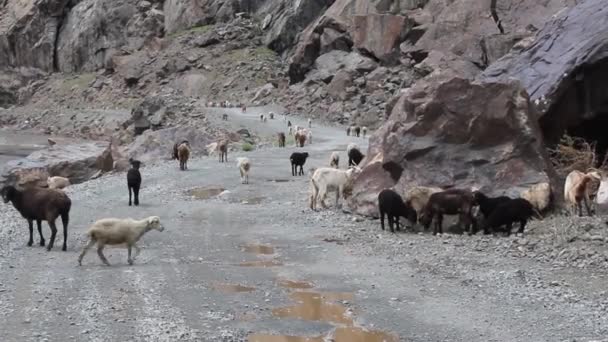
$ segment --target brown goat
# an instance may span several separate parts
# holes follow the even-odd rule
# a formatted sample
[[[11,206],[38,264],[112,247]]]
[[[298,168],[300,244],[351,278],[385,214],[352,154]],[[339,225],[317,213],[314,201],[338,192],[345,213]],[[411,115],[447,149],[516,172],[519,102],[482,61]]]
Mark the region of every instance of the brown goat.
[[[188,143],[183,143],[178,146],[178,157],[180,165],[180,170],[187,170],[187,163],[191,152],[190,147]]]
[[[62,249],[65,252],[67,248],[67,240],[69,217],[69,213],[71,206],[71,200],[63,191],[59,190],[32,187],[23,190],[19,190],[12,186],[5,186],[0,191],[5,203],[11,202],[23,217],[28,221],[30,237],[29,236],[28,246],[32,246],[33,242],[33,221],[36,220],[38,230],[40,237],[40,246],[45,246],[45,241],[42,232],[41,225],[41,221],[47,221],[51,230],[51,238],[46,250],[50,251],[53,247],[57,231],[55,223],[57,217],[61,216],[63,227],[63,231],[64,239]]]
[[[305,143],[307,138],[306,135],[298,131],[295,136],[296,146],[303,147],[304,147]]]
[[[219,156],[219,162],[227,162],[228,141],[226,140],[222,140],[218,142],[217,147],[218,152]]]
[[[281,132],[279,132],[278,135],[278,141],[279,147],[285,147],[285,143],[286,139],[285,133]]]
[[[438,233],[443,234],[442,224],[443,220],[443,215],[459,215],[459,226],[464,223],[471,236],[476,230],[476,223],[472,215],[472,209],[475,203],[474,195],[470,190],[458,189],[452,189],[435,193],[430,196],[428,201],[423,211],[420,221],[427,230],[435,217],[435,225],[433,231],[433,236]]]

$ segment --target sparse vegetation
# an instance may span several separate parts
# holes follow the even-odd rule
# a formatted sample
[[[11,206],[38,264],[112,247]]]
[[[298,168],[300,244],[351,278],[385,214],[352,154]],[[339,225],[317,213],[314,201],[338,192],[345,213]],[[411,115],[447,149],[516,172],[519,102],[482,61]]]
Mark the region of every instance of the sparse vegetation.
[[[253,150],[253,148],[254,148],[252,144],[247,143],[243,143],[242,146],[242,150],[246,152],[249,152]]]
[[[95,73],[83,73],[85,74],[76,75],[72,78],[64,80],[61,85],[61,91],[65,92],[69,92],[74,88],[84,88],[88,86],[96,77]]]
[[[596,143],[594,142],[589,143],[584,139],[580,137],[574,137],[567,134],[564,134],[557,145],[554,149],[549,149],[550,157],[552,163],[556,170],[560,175],[564,176],[575,170],[584,171],[594,167],[597,165]]]

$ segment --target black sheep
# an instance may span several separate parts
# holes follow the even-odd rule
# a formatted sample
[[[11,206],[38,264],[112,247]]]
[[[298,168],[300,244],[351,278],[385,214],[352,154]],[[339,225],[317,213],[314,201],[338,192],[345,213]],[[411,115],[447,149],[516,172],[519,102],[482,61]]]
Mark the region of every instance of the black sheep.
[[[347,165],[351,166],[355,166],[359,165],[359,164],[364,157],[364,156],[357,148],[353,148],[348,151],[349,164]]]
[[[513,222],[520,221],[520,227],[518,232],[523,234],[526,223],[532,216],[536,216],[540,217],[540,215],[534,208],[530,202],[522,198],[515,199],[512,199],[497,206],[487,219],[483,226],[484,234],[488,234],[498,228],[502,226],[506,225],[506,229],[507,235],[510,235]]]
[[[57,231],[55,223],[56,219],[60,216],[63,224],[63,231],[64,239],[62,249],[65,252],[67,248],[67,239],[69,219],[69,214],[71,206],[71,200],[64,192],[60,190],[41,188],[28,188],[23,190],[19,190],[13,186],[5,186],[0,191],[5,203],[11,202],[23,217],[28,221],[30,237],[29,236],[28,246],[32,246],[33,242],[33,221],[36,220],[38,230],[40,237],[40,245],[44,247],[45,241],[42,234],[41,221],[47,221],[51,229],[51,238],[46,250],[50,251],[53,247]]]
[[[129,201],[128,205],[131,206],[132,204],[132,191],[134,196],[134,202],[135,206],[139,206],[139,192],[141,184],[142,178],[139,170],[141,163],[139,160],[129,159],[131,166],[127,173],[127,182],[129,193]]]
[[[501,196],[493,198],[489,197],[478,191],[475,191],[474,194],[476,204],[478,204],[481,212],[486,220],[497,206],[512,199],[507,196]]]
[[[382,230],[385,230],[384,223],[384,219],[385,213],[388,217],[388,222],[391,232],[394,232],[393,225],[394,221],[396,224],[396,230],[400,231],[399,218],[403,217],[410,221],[414,225],[417,220],[417,212],[409,205],[405,204],[401,196],[394,191],[389,189],[383,189],[378,196],[378,204],[381,222],[381,226]]]
[[[303,166],[305,163],[309,155],[307,152],[295,152],[291,154],[290,158],[292,169],[292,176],[300,175],[304,175]],[[300,169],[299,174],[297,168],[299,165]]]
[[[358,126],[357,125],[354,129],[354,132],[357,137],[361,136],[360,135],[361,128]]]

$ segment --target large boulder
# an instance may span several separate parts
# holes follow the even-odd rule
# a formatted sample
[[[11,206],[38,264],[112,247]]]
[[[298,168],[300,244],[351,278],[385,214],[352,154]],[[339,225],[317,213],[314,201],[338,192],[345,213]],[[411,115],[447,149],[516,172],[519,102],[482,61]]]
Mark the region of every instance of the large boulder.
[[[84,182],[101,173],[111,171],[113,163],[111,149],[108,143],[104,142],[89,142],[85,143],[66,145],[56,145],[52,147],[34,152],[25,158],[9,161],[5,169],[9,172],[2,177],[9,183],[17,183],[22,179],[24,174],[30,174],[32,170],[42,170],[53,176],[60,176],[68,178],[72,184]]]
[[[370,145],[363,163],[363,172],[354,182],[349,203],[353,210],[360,214],[376,216],[377,210],[377,194],[384,188],[393,186],[401,193],[413,186],[464,187],[476,187],[490,195],[501,195],[518,196],[521,190],[532,184],[549,181],[551,166],[546,157],[540,130],[526,92],[516,81],[501,83],[477,83],[461,78],[436,75],[418,83],[404,92],[393,107],[391,115],[370,139]]]
[[[395,15],[386,15],[370,14],[368,15],[359,15],[353,17],[353,26],[352,31],[354,47],[375,56],[375,58],[387,64],[399,64],[399,45],[405,38],[409,31],[413,26],[414,22],[403,16]]]
[[[64,10],[70,0],[50,0],[46,1],[28,0],[6,0],[0,11],[0,68],[25,66],[38,68],[47,71],[53,71],[54,67],[55,42]]]
[[[567,89],[571,85],[578,79],[593,78],[593,66],[605,61],[608,57],[608,41],[605,36],[608,31],[608,7],[605,1],[599,0],[587,0],[578,4],[569,10],[563,12],[541,29],[536,36],[536,40],[521,51],[510,53],[492,65],[479,76],[479,80],[498,81],[514,78],[520,80],[523,85],[529,93],[532,100],[543,100],[538,109],[542,115],[558,102]],[[594,86],[600,89],[606,89],[606,83],[605,76],[600,76],[599,83]],[[572,110],[583,115],[583,110]]]

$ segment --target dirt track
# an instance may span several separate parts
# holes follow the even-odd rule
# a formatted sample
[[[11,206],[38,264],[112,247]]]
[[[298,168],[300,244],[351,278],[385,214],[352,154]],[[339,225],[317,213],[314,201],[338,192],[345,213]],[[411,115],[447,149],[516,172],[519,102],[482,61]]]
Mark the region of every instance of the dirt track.
[[[140,207],[128,207],[124,172],[71,187],[68,191],[73,201],[71,227],[67,252],[27,246],[27,224],[11,206],[3,205],[0,210],[0,308],[2,341],[242,341],[249,333],[317,337],[333,336],[336,341],[381,341],[386,335],[362,332],[358,327],[394,335],[404,341],[586,341],[608,339],[607,307],[605,272],[569,267],[554,267],[525,256],[515,256],[503,247],[524,244],[525,238],[509,238],[392,234],[380,231],[378,221],[358,221],[336,209],[312,213],[306,206],[308,176],[292,178],[288,158],[296,148],[269,147],[247,153],[229,154],[229,163],[219,164],[216,156],[191,159],[188,172],[179,171],[177,162],[162,162],[142,168],[144,180]],[[93,220],[109,216],[138,218],[159,214],[166,228],[164,232],[149,232],[141,242],[142,252],[134,266],[127,266],[125,249],[105,249],[112,267],[103,266],[93,251],[86,256],[82,267],[77,267],[77,256],[84,243],[84,231]],[[312,154],[304,169],[325,165],[332,149],[343,151],[351,140],[365,147],[364,138],[347,138],[342,128],[313,126],[314,143],[302,149]],[[260,124],[259,109],[249,109],[246,116],[229,109],[232,129],[244,127],[268,136],[286,127],[281,117]],[[240,184],[235,157],[247,155],[253,162],[249,185]],[[203,198],[220,188],[230,191],[219,197]],[[254,335],[251,341],[278,341]],[[342,151],[342,169],[348,160]],[[187,192],[198,187],[195,198]],[[291,121],[303,125],[304,119]]]

